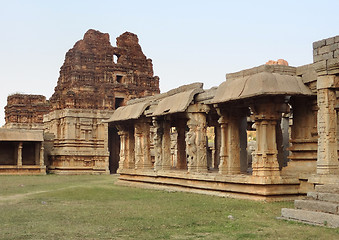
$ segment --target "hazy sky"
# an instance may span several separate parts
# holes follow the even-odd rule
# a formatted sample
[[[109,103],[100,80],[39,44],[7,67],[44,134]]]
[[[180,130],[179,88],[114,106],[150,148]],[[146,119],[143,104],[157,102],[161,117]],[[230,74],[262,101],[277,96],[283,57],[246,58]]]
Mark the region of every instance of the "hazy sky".
[[[49,98],[53,93],[66,52],[81,38],[88,29],[95,29],[110,34],[111,45],[115,46],[115,39],[126,30],[137,34],[144,54],[153,61],[155,75],[160,76],[160,88],[163,93],[180,85],[196,82],[204,82],[204,89],[219,85],[225,78],[225,74],[261,65],[271,59],[276,60],[283,57],[292,67],[312,63],[312,42],[333,36],[339,35],[339,0],[317,0],[254,1],[181,0],[159,1],[97,0],[93,1],[79,0],[33,1],[0,0],[0,78],[1,82],[0,95],[0,125],[4,124],[4,108],[8,95],[15,93],[41,94]]]

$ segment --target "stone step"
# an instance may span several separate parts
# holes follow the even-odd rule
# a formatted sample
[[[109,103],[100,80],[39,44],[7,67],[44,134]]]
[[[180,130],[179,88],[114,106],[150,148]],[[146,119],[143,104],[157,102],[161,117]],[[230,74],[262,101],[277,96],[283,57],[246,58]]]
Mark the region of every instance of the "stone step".
[[[305,210],[320,212],[329,213],[339,215],[338,211],[339,207],[339,204],[337,203],[326,202],[322,201],[314,200],[295,200],[294,205],[296,209],[300,209]]]
[[[339,203],[339,194],[331,193],[313,192],[308,192],[307,195],[308,199],[310,199],[322,201],[337,203]]]
[[[282,219],[291,220],[316,225],[326,226],[334,228],[338,228],[339,226],[339,215],[329,214],[330,213],[316,212],[298,209],[293,209],[283,208],[281,212],[282,212],[282,216],[279,218]]]
[[[339,184],[326,184],[324,185],[317,185],[315,186],[315,190],[316,192],[327,193],[332,193],[339,194]]]

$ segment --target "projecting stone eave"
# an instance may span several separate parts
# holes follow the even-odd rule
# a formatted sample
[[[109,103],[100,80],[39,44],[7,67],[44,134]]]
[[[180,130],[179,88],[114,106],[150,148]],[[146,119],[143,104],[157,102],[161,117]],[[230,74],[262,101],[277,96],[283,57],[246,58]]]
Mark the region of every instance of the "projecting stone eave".
[[[224,82],[219,86],[213,99],[210,103],[213,104],[234,101],[258,97],[269,96],[276,96],[280,95],[293,96],[300,95],[307,96],[311,96],[315,95],[302,81],[300,77],[272,72],[260,72],[255,74],[234,78],[233,78]]]
[[[103,122],[111,123],[114,122],[119,122],[129,120],[138,119],[150,105],[152,103],[149,101],[145,101],[121,107],[120,107],[115,110],[112,116],[107,120]]]
[[[184,85],[177,88],[164,93],[146,97],[133,99],[128,101],[126,106],[119,107],[113,114],[109,120],[105,121],[106,123],[120,122],[137,119],[141,117],[143,114],[147,117],[151,117],[164,115],[176,113],[185,112],[188,107],[194,100],[196,96],[204,92],[202,83],[194,83],[192,84]]]

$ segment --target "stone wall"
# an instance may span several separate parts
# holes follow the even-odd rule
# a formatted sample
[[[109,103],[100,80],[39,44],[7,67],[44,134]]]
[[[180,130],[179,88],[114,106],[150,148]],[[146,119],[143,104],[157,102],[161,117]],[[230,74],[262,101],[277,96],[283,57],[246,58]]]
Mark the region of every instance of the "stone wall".
[[[321,40],[313,43],[313,59],[314,63],[320,62],[326,60],[330,60],[339,57],[339,47],[338,49],[339,43],[339,36],[335,36],[330,38]]]

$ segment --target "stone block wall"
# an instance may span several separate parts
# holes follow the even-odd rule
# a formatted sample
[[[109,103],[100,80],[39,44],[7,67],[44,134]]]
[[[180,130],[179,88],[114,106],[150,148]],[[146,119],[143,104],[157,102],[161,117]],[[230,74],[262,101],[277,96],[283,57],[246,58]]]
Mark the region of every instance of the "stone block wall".
[[[339,57],[339,36],[335,36],[330,38],[321,40],[313,43],[313,57],[314,63],[319,62],[324,60],[328,60]]]
[[[317,95],[318,115],[317,113],[318,141],[317,168],[317,173],[321,175],[332,174],[336,174],[339,172],[338,151],[338,142],[337,129],[339,129],[337,120],[338,116],[337,110],[338,108],[339,73],[339,36],[324,39],[313,43],[313,49],[314,67],[317,74]]]
[[[339,72],[339,36],[324,39],[313,43],[313,56],[314,66],[319,76],[321,75],[334,74],[338,74]]]

